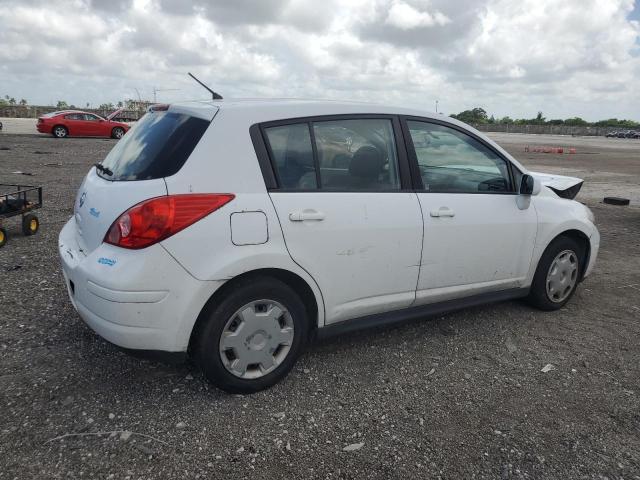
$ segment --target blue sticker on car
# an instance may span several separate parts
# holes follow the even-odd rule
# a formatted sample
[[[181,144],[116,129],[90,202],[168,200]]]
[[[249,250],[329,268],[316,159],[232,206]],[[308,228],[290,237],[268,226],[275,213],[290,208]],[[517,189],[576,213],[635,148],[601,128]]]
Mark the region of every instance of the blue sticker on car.
[[[113,266],[116,264],[116,260],[103,257],[101,257],[98,259],[98,263],[101,264],[109,266]]]
[[[97,218],[99,217],[100,213],[100,211],[98,211],[94,208],[92,206],[89,211],[91,215]]]

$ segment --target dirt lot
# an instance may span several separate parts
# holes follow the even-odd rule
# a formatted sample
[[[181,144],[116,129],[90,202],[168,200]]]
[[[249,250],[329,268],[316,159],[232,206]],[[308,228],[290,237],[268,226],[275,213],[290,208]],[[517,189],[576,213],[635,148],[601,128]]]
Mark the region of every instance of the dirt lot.
[[[314,344],[287,379],[273,389],[251,396],[232,396],[213,389],[188,365],[170,366],[129,358],[86,328],[69,303],[58,264],[56,245],[57,233],[72,212],[73,196],[85,172],[115,144],[112,140],[53,138],[0,133],[0,180],[10,182],[43,184],[46,206],[41,212],[41,232],[34,237],[21,237],[15,222],[10,223],[10,241],[0,252],[0,478],[335,478],[640,479],[640,142],[620,139],[582,139],[495,135],[498,141],[533,170],[579,175],[587,180],[580,198],[594,210],[603,238],[597,269],[563,311],[542,314],[517,301],[497,304],[395,327],[358,333]],[[523,145],[576,146],[577,155],[524,154]],[[604,192],[632,197],[631,207],[615,207],[599,203]],[[360,450],[344,451],[345,446],[362,443]],[[556,368],[544,374],[541,369],[549,363]],[[59,438],[71,433],[84,435]]]

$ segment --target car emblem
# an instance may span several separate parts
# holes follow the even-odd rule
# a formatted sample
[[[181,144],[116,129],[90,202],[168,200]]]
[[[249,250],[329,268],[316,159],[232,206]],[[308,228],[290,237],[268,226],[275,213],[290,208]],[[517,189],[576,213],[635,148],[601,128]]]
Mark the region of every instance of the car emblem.
[[[83,192],[80,198],[79,202],[79,206],[82,207],[84,205],[86,197],[86,192]]]

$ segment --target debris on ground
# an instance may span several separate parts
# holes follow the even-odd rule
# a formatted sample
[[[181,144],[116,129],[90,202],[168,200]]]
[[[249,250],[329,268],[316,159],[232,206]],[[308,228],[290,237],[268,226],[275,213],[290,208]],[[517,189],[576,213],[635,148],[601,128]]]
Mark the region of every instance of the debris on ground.
[[[621,206],[626,206],[630,204],[630,199],[619,197],[604,197],[603,202],[606,204]]]
[[[345,446],[343,449],[343,451],[349,452],[354,451],[361,449],[364,445],[364,443],[356,443]]]

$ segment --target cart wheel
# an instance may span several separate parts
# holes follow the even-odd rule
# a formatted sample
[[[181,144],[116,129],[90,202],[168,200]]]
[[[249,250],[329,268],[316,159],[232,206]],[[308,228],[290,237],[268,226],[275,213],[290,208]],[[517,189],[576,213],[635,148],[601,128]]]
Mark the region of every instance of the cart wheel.
[[[4,228],[0,227],[0,248],[2,248],[7,242],[7,236],[6,231]]]
[[[28,236],[36,234],[39,228],[39,221],[36,215],[29,214],[23,217],[22,224],[22,230],[24,235]]]

